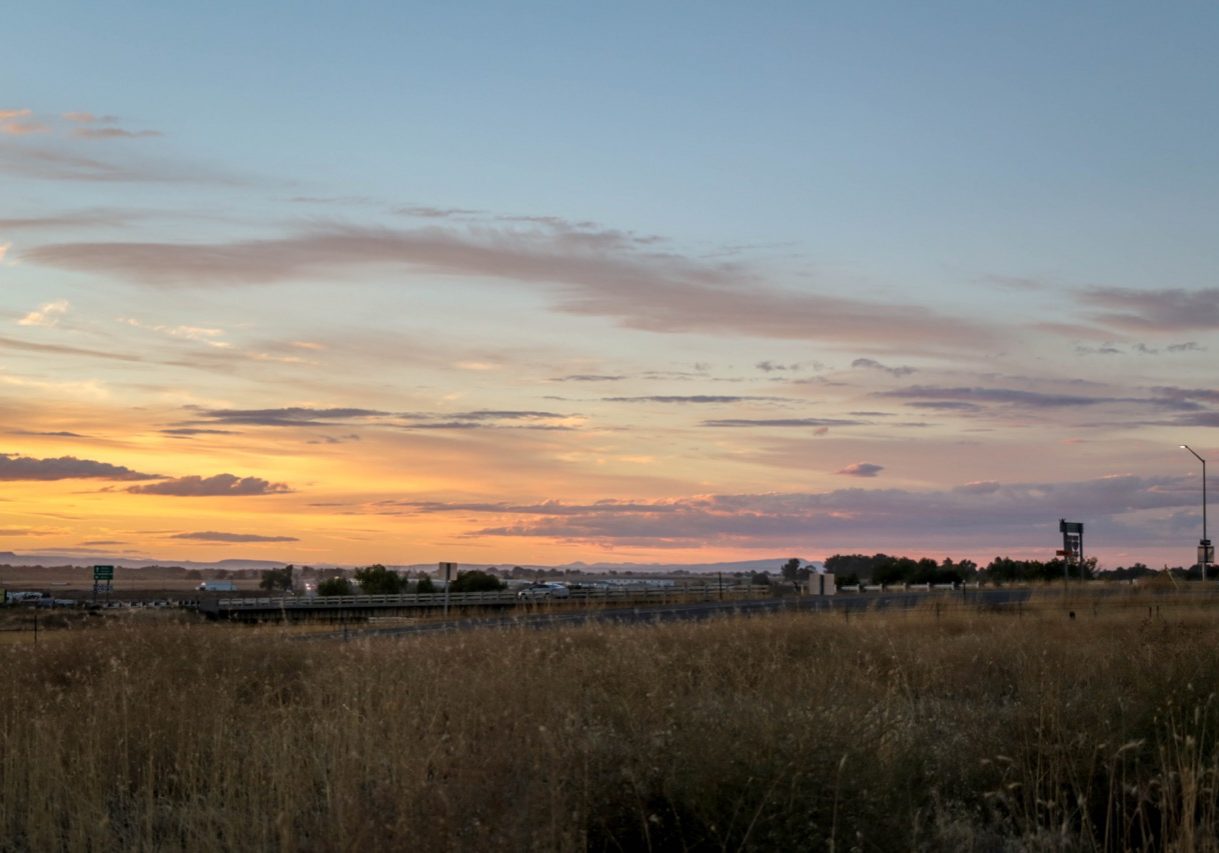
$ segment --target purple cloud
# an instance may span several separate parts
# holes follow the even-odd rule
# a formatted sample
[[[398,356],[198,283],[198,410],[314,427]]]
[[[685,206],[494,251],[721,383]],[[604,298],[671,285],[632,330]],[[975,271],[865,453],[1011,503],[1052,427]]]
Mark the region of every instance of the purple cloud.
[[[231,474],[225,473],[206,478],[196,475],[182,477],[142,486],[131,486],[126,490],[133,493],[189,497],[236,496],[262,495],[289,492],[288,485],[281,483],[273,483],[261,478],[253,477],[240,478]]]
[[[850,341],[871,340],[942,347],[993,346],[999,331],[918,306],[871,302],[822,293],[783,290],[767,286],[758,272],[732,263],[711,262],[648,249],[635,236],[612,230],[589,230],[547,221],[529,230],[504,230],[488,227],[469,232],[438,227],[403,230],[332,225],[281,238],[206,244],[166,243],[69,243],[44,245],[24,252],[24,261],[60,268],[104,273],[163,287],[194,287],[203,284],[245,285],[341,275],[346,271],[393,264],[428,275],[491,276],[535,286],[551,294],[556,311],[613,318],[626,327],[668,333],[740,334],[781,339]]]
[[[857,358],[851,363],[851,367],[857,369],[863,368],[881,371],[886,373],[895,377],[901,377],[909,375],[917,371],[916,369],[908,366],[901,366],[895,367],[887,366],[871,358]]]
[[[239,543],[272,542],[295,542],[300,540],[296,537],[286,536],[268,536],[253,534],[246,534],[215,531],[201,531],[174,534],[167,538],[176,539],[183,539],[216,542]]]
[[[865,462],[858,462],[847,465],[834,473],[846,476],[871,478],[875,477],[883,470],[883,466],[877,464]]]
[[[1098,309],[1092,320],[1114,327],[1136,331],[1171,331],[1204,330],[1219,328],[1219,288],[1207,288],[1199,290],[1169,289],[1149,290],[1109,287],[1096,287],[1082,292],[1076,297],[1083,303]]]
[[[157,479],[159,475],[138,472],[124,466],[69,456],[41,459],[0,452],[0,481],[54,481],[68,479],[147,480]]]

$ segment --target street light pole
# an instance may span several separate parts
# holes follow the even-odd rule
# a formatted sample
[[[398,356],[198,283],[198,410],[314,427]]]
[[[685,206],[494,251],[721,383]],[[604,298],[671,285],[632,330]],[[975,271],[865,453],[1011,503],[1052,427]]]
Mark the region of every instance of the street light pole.
[[[1206,460],[1202,457],[1188,445],[1183,444],[1179,447],[1187,450],[1198,459],[1202,466],[1202,539],[1199,545],[1199,561],[1203,582],[1207,579],[1207,567],[1211,560],[1211,544],[1207,534],[1207,493]]]

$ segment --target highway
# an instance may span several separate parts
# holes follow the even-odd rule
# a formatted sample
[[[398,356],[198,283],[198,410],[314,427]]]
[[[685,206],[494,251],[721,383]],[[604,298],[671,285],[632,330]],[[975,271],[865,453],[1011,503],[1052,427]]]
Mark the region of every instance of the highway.
[[[913,607],[930,602],[941,602],[947,607],[1013,607],[1028,601],[1032,590],[1025,588],[998,588],[960,591],[903,591],[775,598],[729,601],[715,601],[643,605],[616,608],[571,610],[557,609],[550,612],[430,621],[407,625],[378,627],[350,626],[341,631],[311,634],[301,637],[312,640],[403,636],[475,630],[539,629],[588,624],[641,624],[704,620],[720,616],[760,615],[784,612],[840,612],[848,619],[851,613]]]

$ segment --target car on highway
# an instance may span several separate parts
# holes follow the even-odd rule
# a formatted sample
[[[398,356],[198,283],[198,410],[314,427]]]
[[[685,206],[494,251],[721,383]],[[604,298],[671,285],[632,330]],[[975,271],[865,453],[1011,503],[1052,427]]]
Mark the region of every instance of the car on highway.
[[[570,591],[564,584],[556,582],[536,582],[520,590],[517,594],[518,599],[527,600],[563,599],[570,597]]]

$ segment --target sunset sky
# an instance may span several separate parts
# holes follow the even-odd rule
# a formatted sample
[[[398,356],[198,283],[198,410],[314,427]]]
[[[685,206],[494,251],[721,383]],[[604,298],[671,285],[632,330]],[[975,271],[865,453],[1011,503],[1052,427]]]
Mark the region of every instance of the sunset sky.
[[[1196,3],[255,3],[49,2],[5,12],[0,94],[0,551],[208,560],[237,557],[304,563],[697,562],[874,551],[940,558],[1053,557],[1060,518],[1086,523],[1085,548],[1105,565],[1190,565],[1201,530],[1201,466],[1179,444],[1217,461],[1219,334],[1219,5]]]

